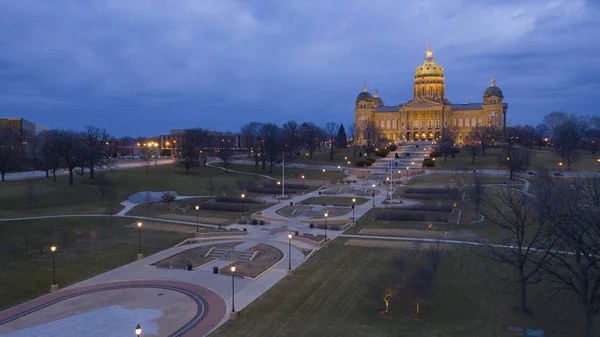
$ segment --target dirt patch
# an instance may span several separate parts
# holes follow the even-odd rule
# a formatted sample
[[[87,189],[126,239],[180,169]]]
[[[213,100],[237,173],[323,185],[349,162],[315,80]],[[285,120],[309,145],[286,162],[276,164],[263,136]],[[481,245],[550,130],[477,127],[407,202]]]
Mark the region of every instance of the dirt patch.
[[[280,250],[272,246],[265,244],[260,244],[249,249],[251,251],[259,251],[253,261],[237,261],[234,263],[228,265],[221,269],[221,273],[231,275],[230,269],[232,265],[236,265],[236,275],[244,276],[246,277],[255,278],[282,259],[285,255]]]
[[[399,229],[389,229],[369,228],[360,230],[359,234],[370,235],[390,236],[409,237],[437,238],[441,239],[445,237],[445,231],[421,230]]]
[[[159,218],[171,219],[174,220],[186,221],[196,223],[196,215],[190,215],[167,213],[158,215]],[[225,224],[229,220],[224,218],[208,217],[204,217],[200,216],[198,219],[198,223],[211,224]]]
[[[216,230],[212,228],[200,227],[196,228],[196,226],[190,225],[164,223],[150,222],[143,221],[143,230],[154,230],[175,232],[188,233],[194,233],[198,230],[200,233],[215,232]],[[137,221],[125,227],[130,228],[137,229]]]
[[[205,256],[211,248],[215,248],[230,249],[242,243],[243,242],[233,242],[231,243],[225,243],[214,245],[208,245],[190,249],[184,251],[152,264],[151,266],[170,268],[175,268],[179,269],[187,267],[188,264],[192,264],[193,268],[195,268],[216,260],[215,258],[209,258]]]
[[[346,245],[355,246],[375,248],[381,248],[404,249],[415,250],[418,248],[421,250],[438,250],[442,247],[447,250],[451,245],[436,243],[414,242],[400,241],[378,240],[352,239],[346,243]]]

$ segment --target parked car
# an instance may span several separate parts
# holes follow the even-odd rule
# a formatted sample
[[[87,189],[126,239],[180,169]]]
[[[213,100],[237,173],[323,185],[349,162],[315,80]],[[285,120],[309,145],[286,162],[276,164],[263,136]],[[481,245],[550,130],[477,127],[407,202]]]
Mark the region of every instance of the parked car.
[[[556,172],[555,171],[554,176],[563,176],[565,175],[561,172]]]
[[[528,173],[527,171],[528,175],[536,175],[536,172],[532,171],[528,171]]]

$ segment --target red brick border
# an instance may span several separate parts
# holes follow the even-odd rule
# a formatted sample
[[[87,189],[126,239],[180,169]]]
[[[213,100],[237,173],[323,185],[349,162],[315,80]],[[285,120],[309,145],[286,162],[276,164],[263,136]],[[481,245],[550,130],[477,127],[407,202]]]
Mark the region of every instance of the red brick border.
[[[6,310],[0,313],[0,321],[45,304],[62,297],[100,288],[123,286],[142,286],[146,285],[151,286],[166,286],[179,288],[196,294],[203,298],[208,304],[208,309],[205,317],[195,326],[185,333],[186,336],[203,336],[207,334],[217,326],[224,317],[227,311],[225,302],[218,294],[206,288],[188,283],[173,281],[158,281],[136,281],[114,282],[61,290],[51,294],[41,297]]]

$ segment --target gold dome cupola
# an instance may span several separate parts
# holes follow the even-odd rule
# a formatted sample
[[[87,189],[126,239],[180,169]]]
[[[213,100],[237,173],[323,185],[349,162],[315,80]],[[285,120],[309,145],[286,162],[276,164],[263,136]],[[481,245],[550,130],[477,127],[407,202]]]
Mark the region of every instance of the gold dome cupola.
[[[425,98],[435,100],[443,100],[445,97],[445,88],[443,71],[443,67],[436,63],[433,57],[433,51],[429,44],[426,53],[426,57],[424,62],[416,68],[414,83],[414,99]]]

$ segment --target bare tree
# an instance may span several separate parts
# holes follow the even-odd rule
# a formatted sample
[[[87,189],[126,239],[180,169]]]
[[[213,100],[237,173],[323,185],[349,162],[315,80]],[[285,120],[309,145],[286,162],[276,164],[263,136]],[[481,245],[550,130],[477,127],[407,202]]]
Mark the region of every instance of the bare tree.
[[[359,134],[360,136],[360,130],[359,132],[358,127],[355,123],[351,123],[348,129],[349,134],[348,135],[351,140],[351,144],[353,152],[353,158],[356,158],[357,153],[360,147],[360,143],[358,139],[357,138]]]
[[[168,192],[164,192],[161,196],[161,202],[165,203],[169,212],[173,211],[173,210],[170,206],[170,204],[176,200],[176,196],[172,193]]]
[[[555,131],[557,127],[565,122],[568,118],[569,116],[564,112],[556,111],[550,113],[543,118],[543,124],[547,125],[549,129],[551,138],[554,139],[555,135]]]
[[[586,337],[597,336],[594,319],[600,310],[600,175],[590,175],[583,177],[576,177],[572,184],[563,180],[555,181],[553,185],[548,184],[543,186],[547,191],[539,202],[542,214],[549,223],[549,230],[557,242],[553,245],[542,246],[546,253],[552,256],[550,263],[544,265],[545,279],[552,283],[556,291],[568,291],[577,297],[581,305],[582,311],[586,326]]]
[[[333,122],[327,122],[323,130],[324,130],[325,135],[330,149],[329,154],[330,160],[333,160],[334,158],[335,153],[339,151],[339,149],[336,143],[336,139],[338,134],[338,129],[339,129],[337,124]]]
[[[114,187],[112,182],[108,179],[107,174],[106,172],[100,172],[97,176],[94,183],[98,190],[100,198],[100,206],[103,207],[104,205],[104,200],[107,195],[112,192],[113,188]]]
[[[177,157],[178,164],[185,167],[186,175],[192,167],[196,167],[199,165],[201,146],[206,144],[207,132],[201,129],[190,129],[184,130],[183,134],[180,138],[180,147]]]
[[[73,186],[73,176],[75,168],[79,166],[83,162],[82,158],[81,143],[80,134],[69,130],[56,130],[53,135],[55,139],[58,153],[64,166],[69,171],[69,184]]]
[[[370,155],[381,140],[381,130],[375,121],[369,119],[363,126],[361,130],[361,134],[365,140],[366,148],[367,155]]]
[[[518,284],[519,288],[520,307],[523,312],[529,312],[527,304],[527,285],[539,282],[542,269],[547,267],[550,256],[549,252],[543,253],[538,252],[538,247],[553,247],[552,238],[548,235],[546,224],[538,215],[537,203],[529,196],[521,191],[510,188],[498,188],[485,199],[486,208],[484,214],[488,222],[501,229],[504,236],[503,241],[505,245],[510,245],[510,249],[490,244],[486,244],[482,252],[476,248],[481,255],[491,260],[508,265],[513,269],[515,274],[507,277],[497,276]]]
[[[542,146],[546,144],[546,139],[551,136],[550,135],[550,129],[546,124],[540,123],[535,128],[535,135],[538,148],[540,150]]]
[[[472,163],[474,166],[476,156],[478,155],[480,151],[479,152],[480,147],[475,141],[471,142],[467,145],[467,152],[471,155],[472,159]]]
[[[0,172],[2,181],[5,181],[5,174],[8,172],[15,171],[20,168],[23,156],[21,135],[16,129],[0,128]]]
[[[441,136],[438,142],[439,149],[444,155],[444,164],[445,162],[446,164],[448,155],[451,154],[453,157],[454,141],[454,137],[453,139],[451,130],[447,127],[443,127],[441,131]]]
[[[580,159],[578,148],[586,132],[586,126],[581,119],[576,116],[571,115],[560,124],[553,129],[553,149],[567,164],[567,169],[570,169],[570,165]]]
[[[497,158],[499,166],[505,168],[509,170],[509,179],[514,179],[514,176],[519,174],[525,171],[529,166],[533,155],[531,151],[526,149],[513,146],[509,145],[504,147],[503,151]]]
[[[283,154],[283,141],[281,129],[275,124],[271,123],[267,123],[262,125],[260,133],[263,144],[263,170],[265,166],[268,161],[271,174],[274,168],[273,167],[281,162]]]
[[[110,164],[110,159],[108,151],[108,144],[110,137],[106,129],[103,129],[91,126],[86,126],[85,136],[83,140],[85,144],[85,161],[88,166],[90,174],[89,177],[94,180],[95,167],[101,169],[106,167]]]
[[[479,216],[482,204],[485,198],[485,187],[483,183],[483,177],[480,173],[474,172],[473,177],[473,184],[470,189],[470,193],[472,198],[475,209],[475,213]]]
[[[254,166],[257,167],[260,161],[260,155],[262,151],[262,140],[260,139],[260,135],[261,123],[256,122],[252,122],[245,125],[241,127],[241,133],[249,137],[250,139],[250,144],[249,155],[253,155],[254,161]]]
[[[300,138],[303,143],[306,147],[309,154],[309,158],[312,159],[313,154],[318,147],[320,142],[321,131],[319,127],[312,123],[308,123],[304,122],[300,127]]]
[[[300,127],[295,121],[291,120],[283,124],[281,129],[282,133],[283,140],[286,146],[287,152],[290,157],[299,149],[301,144],[300,135]]]
[[[152,166],[153,157],[155,156],[156,150],[150,146],[145,146],[141,148],[141,156],[140,156],[146,170],[145,172],[148,173],[149,171],[150,166]]]
[[[471,129],[471,134],[474,141],[478,142],[481,147],[481,154],[485,156],[485,150],[491,146],[496,141],[500,138],[501,134],[501,130],[493,124],[489,126],[477,126]]]

